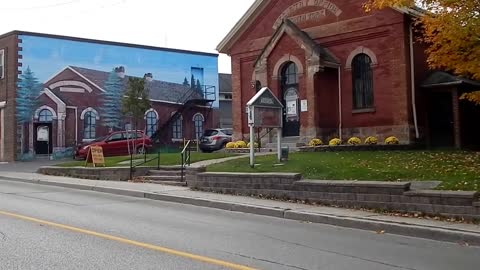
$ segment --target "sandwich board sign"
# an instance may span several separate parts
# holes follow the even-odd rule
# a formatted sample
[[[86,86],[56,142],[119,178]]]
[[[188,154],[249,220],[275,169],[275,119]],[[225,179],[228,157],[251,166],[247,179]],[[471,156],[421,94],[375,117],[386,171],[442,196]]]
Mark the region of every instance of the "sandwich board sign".
[[[93,167],[97,167],[98,165],[105,166],[105,162],[103,152],[103,148],[100,146],[90,146],[87,155],[86,162],[85,166],[88,166],[89,163],[93,163]]]
[[[254,168],[254,128],[277,128],[277,153],[279,162],[281,158],[281,143],[283,119],[282,115],[283,113],[283,105],[268,87],[263,87],[259,92],[247,102],[248,124],[250,128],[250,166]]]

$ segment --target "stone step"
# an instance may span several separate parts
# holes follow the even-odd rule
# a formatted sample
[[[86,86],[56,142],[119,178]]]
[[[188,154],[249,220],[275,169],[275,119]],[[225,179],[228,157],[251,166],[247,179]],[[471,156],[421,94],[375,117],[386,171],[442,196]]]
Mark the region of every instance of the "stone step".
[[[146,180],[143,182],[148,183],[157,184],[173,186],[187,186],[187,184],[184,180],[184,182],[178,181],[160,181],[150,180]]]
[[[180,175],[176,176],[162,175],[147,175],[149,176],[144,176],[141,178],[145,181],[175,181],[179,182],[182,181],[181,177]]]
[[[181,171],[179,170],[150,170],[148,174],[150,176],[181,176]],[[185,172],[184,173],[185,175]]]

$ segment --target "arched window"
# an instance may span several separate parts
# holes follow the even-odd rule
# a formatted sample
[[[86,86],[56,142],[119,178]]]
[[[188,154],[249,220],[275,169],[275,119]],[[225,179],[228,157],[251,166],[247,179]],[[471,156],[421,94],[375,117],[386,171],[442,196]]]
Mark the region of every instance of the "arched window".
[[[146,121],[146,135],[150,137],[156,132],[157,128],[157,122],[158,120],[156,112],[152,110],[151,110],[147,112],[145,117]]]
[[[87,111],[84,115],[84,139],[95,139],[96,135],[96,120],[97,116],[95,112],[93,111]]]
[[[172,130],[172,138],[175,139],[182,139],[183,135],[183,117],[180,115],[178,115],[173,123]]]
[[[297,66],[294,62],[290,62],[286,64],[282,71],[282,83],[285,85],[294,85],[298,83],[298,79],[297,72],[298,74]]]
[[[203,128],[204,118],[202,114],[198,113],[196,113],[193,119],[194,123],[195,135],[195,139],[198,139],[202,137],[203,133]]]
[[[373,107],[373,83],[372,66],[371,68],[372,61],[370,57],[366,54],[360,53],[353,58],[352,63],[352,79],[353,101],[353,109],[360,109],[369,108]]]
[[[53,115],[51,111],[47,109],[43,109],[39,112],[39,116],[38,121],[41,122],[52,122],[53,118]]]

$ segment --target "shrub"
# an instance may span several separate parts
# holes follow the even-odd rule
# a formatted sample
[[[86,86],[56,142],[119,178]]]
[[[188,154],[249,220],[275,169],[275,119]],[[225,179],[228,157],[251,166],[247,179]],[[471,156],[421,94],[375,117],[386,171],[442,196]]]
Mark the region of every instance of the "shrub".
[[[378,143],[378,139],[376,137],[370,136],[365,139],[365,144],[370,145],[376,145]]]
[[[391,136],[385,139],[385,144],[392,145],[394,145],[399,144],[399,140],[394,136]]]
[[[346,142],[350,145],[356,145],[361,144],[361,139],[357,137],[352,137]]]
[[[336,138],[334,138],[329,141],[329,146],[336,146],[341,144],[342,143],[340,139]]]
[[[226,144],[226,148],[230,149],[235,148],[236,148],[236,143],[234,142],[229,142]]]
[[[254,142],[254,148],[258,148],[258,146],[259,146],[257,142]],[[250,144],[251,146],[250,142],[247,144],[247,148],[250,148]]]
[[[234,144],[236,144],[236,148],[245,148],[247,147],[247,143],[244,141],[238,141]]]
[[[308,145],[311,146],[316,146],[323,145],[323,143],[320,139],[316,138],[315,138],[311,140],[310,141]]]

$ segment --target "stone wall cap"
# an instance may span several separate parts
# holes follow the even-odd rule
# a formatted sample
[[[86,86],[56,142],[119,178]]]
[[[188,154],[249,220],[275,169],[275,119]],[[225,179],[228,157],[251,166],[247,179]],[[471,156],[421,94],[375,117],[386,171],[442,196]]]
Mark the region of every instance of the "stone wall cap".
[[[435,197],[447,197],[466,198],[473,198],[471,199],[478,197],[479,193],[480,192],[472,191],[454,191],[432,190],[416,190],[414,191],[409,191],[404,193],[404,195],[409,196],[414,196]]]
[[[382,187],[393,188],[408,188],[411,183],[409,182],[399,182],[377,181],[366,181],[344,180],[302,180],[297,182],[294,184],[309,185],[313,185],[334,186],[357,187],[379,187],[384,188]]]
[[[198,175],[203,176],[225,176],[246,177],[254,177],[263,178],[261,177],[268,178],[274,177],[291,178],[296,178],[300,179],[301,175],[300,173],[249,173],[229,172],[207,172],[203,173],[199,173]]]

